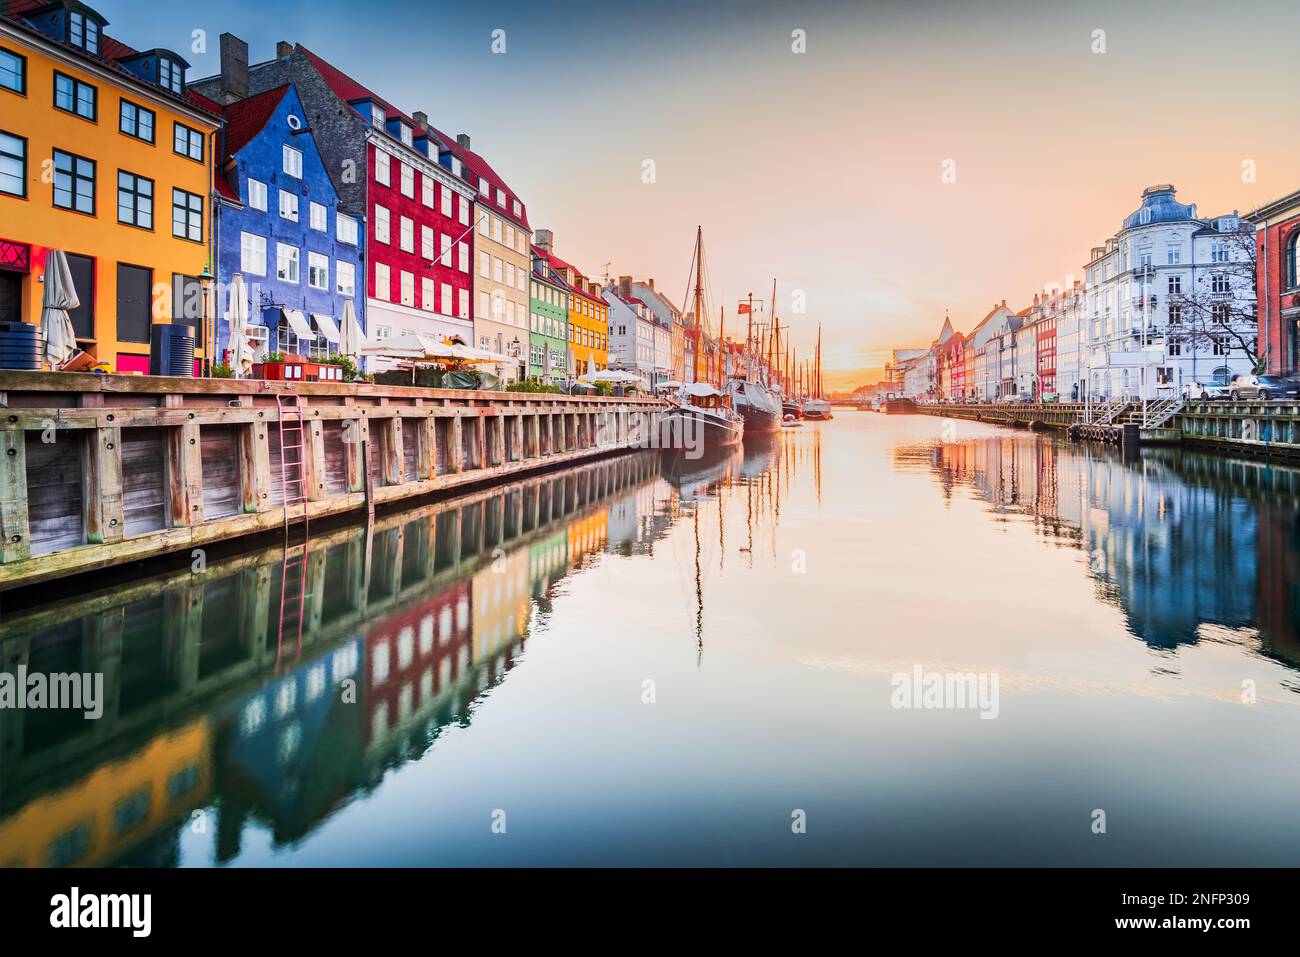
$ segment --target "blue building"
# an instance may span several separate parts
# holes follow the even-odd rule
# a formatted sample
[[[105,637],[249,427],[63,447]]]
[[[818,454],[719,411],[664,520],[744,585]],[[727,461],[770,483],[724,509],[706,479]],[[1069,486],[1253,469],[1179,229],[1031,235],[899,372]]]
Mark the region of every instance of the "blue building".
[[[299,96],[291,84],[224,105],[212,104],[225,118],[215,177],[218,298],[217,353],[224,361],[229,344],[229,324],[225,321],[228,284],[236,273],[242,274],[249,293],[251,344],[258,359],[270,351],[319,357],[337,353],[345,300],[351,300],[359,323],[365,329],[365,275],[361,222],[339,211],[339,198],[318,151]]]

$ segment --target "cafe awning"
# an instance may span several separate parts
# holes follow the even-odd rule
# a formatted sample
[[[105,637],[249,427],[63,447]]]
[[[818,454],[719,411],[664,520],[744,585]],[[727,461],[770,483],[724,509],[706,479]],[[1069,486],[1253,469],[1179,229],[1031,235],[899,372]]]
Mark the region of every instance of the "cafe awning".
[[[297,337],[305,339],[315,339],[316,335],[303,313],[299,310],[283,307],[282,312],[291,329]]]
[[[340,330],[334,319],[328,315],[313,312],[312,316],[316,323],[319,334],[329,341],[336,344],[340,342]]]

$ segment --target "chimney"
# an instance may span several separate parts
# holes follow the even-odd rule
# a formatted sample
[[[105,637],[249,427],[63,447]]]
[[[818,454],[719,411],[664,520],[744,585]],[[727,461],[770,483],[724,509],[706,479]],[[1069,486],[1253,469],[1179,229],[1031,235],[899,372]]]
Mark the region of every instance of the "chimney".
[[[655,290],[654,278],[649,278],[646,282],[646,284],[651,291]]]
[[[466,150],[470,150],[471,148],[469,134],[461,133],[456,136],[457,145]]]
[[[421,111],[418,111],[413,114],[413,119],[416,125],[422,130],[428,130],[428,119],[427,114]]]
[[[548,229],[544,229],[538,228],[534,234],[534,244],[543,252],[549,254],[553,253],[553,232]]]
[[[222,33],[219,40],[220,48],[220,99],[223,106],[248,98],[249,91],[248,46],[244,41],[230,33]]]
[[[1001,306],[1002,308],[1006,308],[1007,304],[1007,302],[1005,298],[1001,300]]]
[[[285,41],[278,41],[276,47],[276,60],[283,60],[288,59],[293,49],[293,45]]]
[[[632,294],[631,288],[632,280],[632,276],[620,276],[618,279],[618,288],[620,295],[626,298],[631,298]]]

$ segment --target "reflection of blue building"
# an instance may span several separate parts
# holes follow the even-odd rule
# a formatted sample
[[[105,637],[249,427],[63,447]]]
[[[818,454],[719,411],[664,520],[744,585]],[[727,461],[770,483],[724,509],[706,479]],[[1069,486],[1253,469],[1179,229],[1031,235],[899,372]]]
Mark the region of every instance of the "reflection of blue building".
[[[219,292],[217,338],[219,355],[229,346],[225,291],[234,274],[241,273],[249,290],[255,356],[270,351],[319,357],[337,352],[344,300],[351,299],[359,322],[365,329],[361,226],[356,220],[338,211],[338,196],[321,159],[296,88],[287,85],[214,109],[225,116],[216,174],[216,231]]]
[[[362,710],[357,698],[364,643],[356,637],[274,679],[214,715],[214,789],[221,795],[217,856],[222,861],[236,854],[244,821],[252,814],[271,825],[277,843],[291,842],[309,830],[361,784]]]

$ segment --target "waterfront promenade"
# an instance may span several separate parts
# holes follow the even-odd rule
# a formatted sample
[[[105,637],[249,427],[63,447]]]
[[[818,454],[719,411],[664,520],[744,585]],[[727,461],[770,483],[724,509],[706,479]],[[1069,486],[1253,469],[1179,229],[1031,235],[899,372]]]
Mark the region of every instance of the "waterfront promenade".
[[[322,518],[582,460],[643,443],[641,436],[655,434],[662,402],[655,399],[426,389],[356,384],[3,372],[0,383],[0,589],[135,561],[282,527],[288,521]],[[281,401],[302,411],[281,413]]]
[[[1300,457],[1300,403],[1292,401],[1169,400],[1148,402],[1115,402],[1104,404],[1060,403],[917,403],[917,411],[923,414],[1022,428],[1063,430],[1075,438],[1109,442],[1137,442],[1143,444],[1189,444],[1213,448],[1234,454]]]

